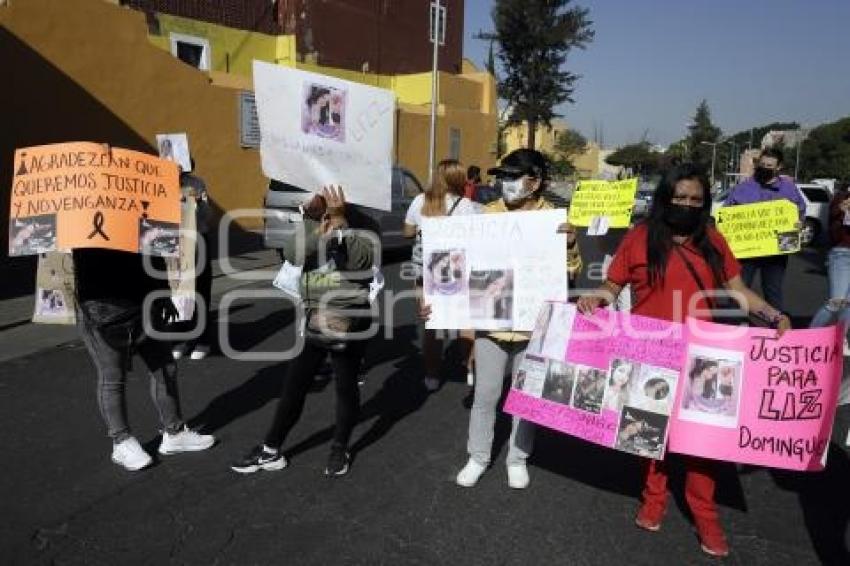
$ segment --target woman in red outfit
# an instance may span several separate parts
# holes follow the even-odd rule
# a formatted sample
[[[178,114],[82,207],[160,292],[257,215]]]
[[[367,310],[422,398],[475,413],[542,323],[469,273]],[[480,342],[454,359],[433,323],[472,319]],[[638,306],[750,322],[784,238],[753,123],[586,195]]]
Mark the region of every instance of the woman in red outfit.
[[[705,298],[704,290],[731,290],[744,311],[770,322],[781,333],[790,328],[790,318],[772,307],[745,286],[740,276],[740,267],[723,236],[709,224],[711,202],[705,173],[695,165],[683,163],[666,174],[656,190],[648,217],[625,236],[609,268],[606,282],[595,292],[582,297],[577,304],[581,312],[589,314],[602,304],[613,302],[624,286],[630,285],[635,298],[631,313],[682,323],[686,316],[708,318],[715,301]],[[686,472],[686,499],[692,513],[703,551],[714,556],[727,556],[729,549],[719,520],[714,495],[716,462],[693,457],[684,457]],[[650,531],[658,531],[666,508],[667,492],[666,462],[650,460],[641,506],[636,518],[636,525]]]

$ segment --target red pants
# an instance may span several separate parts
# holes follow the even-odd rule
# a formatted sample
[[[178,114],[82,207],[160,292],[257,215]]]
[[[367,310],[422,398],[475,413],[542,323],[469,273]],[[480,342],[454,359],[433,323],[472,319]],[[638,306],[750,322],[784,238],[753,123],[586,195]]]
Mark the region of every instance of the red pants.
[[[685,496],[696,523],[700,526],[719,526],[717,507],[714,500],[715,482],[715,463],[709,460],[685,456],[684,460],[686,472]],[[644,505],[649,506],[651,513],[660,519],[665,510],[668,492],[667,487],[668,476],[665,461],[650,460],[643,494]]]

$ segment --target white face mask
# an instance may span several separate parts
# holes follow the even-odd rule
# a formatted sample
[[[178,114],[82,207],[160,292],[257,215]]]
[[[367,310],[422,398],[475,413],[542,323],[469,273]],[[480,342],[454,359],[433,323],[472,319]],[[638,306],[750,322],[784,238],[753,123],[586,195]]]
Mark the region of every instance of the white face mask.
[[[525,189],[525,184],[523,178],[511,180],[506,179],[501,181],[502,193],[503,198],[506,203],[511,204],[518,202],[528,196],[531,193]]]

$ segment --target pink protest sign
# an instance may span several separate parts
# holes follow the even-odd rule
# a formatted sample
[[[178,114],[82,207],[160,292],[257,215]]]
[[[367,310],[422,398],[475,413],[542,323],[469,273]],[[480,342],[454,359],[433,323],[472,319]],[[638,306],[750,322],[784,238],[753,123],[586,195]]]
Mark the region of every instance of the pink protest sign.
[[[554,311],[539,318],[524,358],[517,371],[503,410],[519,417],[592,442],[650,458],[663,459],[669,420],[685,346],[682,325],[614,312],[597,311],[592,318],[577,314],[574,306],[563,303],[550,303],[543,308]],[[551,343],[552,333],[566,346],[546,348],[537,345]],[[567,321],[569,326],[542,325],[540,321]]]
[[[842,336],[838,327],[790,331],[777,341],[775,331],[767,329],[740,329],[744,337],[730,338],[729,327],[690,319],[687,351],[669,437],[669,450],[680,453],[723,460],[797,470],[821,470],[825,464],[842,372]]]

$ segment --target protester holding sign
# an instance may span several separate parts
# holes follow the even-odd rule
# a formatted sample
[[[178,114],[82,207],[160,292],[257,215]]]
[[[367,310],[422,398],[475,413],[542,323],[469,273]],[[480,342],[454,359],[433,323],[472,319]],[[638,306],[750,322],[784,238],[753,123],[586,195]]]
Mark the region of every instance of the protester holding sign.
[[[777,148],[767,148],[760,154],[753,177],[737,185],[730,192],[723,206],[731,206],[783,199],[787,199],[796,205],[799,210],[799,221],[802,222],[805,216],[806,204],[798,188],[790,178],[779,175],[783,160],[783,152]],[[743,282],[748,286],[752,285],[756,274],[760,272],[764,297],[770,305],[777,309],[783,310],[783,285],[788,259],[786,254],[780,254],[741,260]]]
[[[336,386],[336,420],[325,474],[330,477],[342,476],[348,472],[350,461],[348,445],[352,430],[357,422],[360,404],[358,378],[364,348],[371,328],[370,289],[369,281],[376,258],[372,243],[377,242],[377,236],[369,237],[361,230],[350,229],[346,211],[346,202],[342,188],[326,187],[307,204],[304,210],[305,248],[307,252],[302,275],[299,267],[294,286],[306,312],[304,324],[305,341],[303,350],[288,366],[275,416],[263,442],[230,466],[238,473],[251,473],[261,470],[280,470],[287,466],[287,461],[281,449],[287,435],[299,419],[315,374],[329,352]]]
[[[477,207],[470,199],[464,196],[467,178],[461,164],[455,160],[444,160],[439,163],[433,184],[422,194],[417,195],[411,203],[405,219],[404,234],[407,238],[416,238],[412,254],[412,260],[416,275],[416,284],[417,301],[422,301],[422,281],[423,265],[421,233],[422,217],[464,215],[477,213]],[[441,381],[439,375],[442,349],[442,343],[436,338],[436,331],[424,329],[423,340],[423,353],[425,370],[424,385],[430,391],[435,391],[440,388]],[[456,269],[447,263],[451,260],[446,255],[446,267],[441,267],[434,262],[426,268],[432,269],[437,268],[442,269],[438,279],[448,285],[460,277],[454,278]],[[465,363],[471,373],[469,354],[471,352],[471,342],[474,338],[472,333],[461,331],[461,338],[464,343]]]
[[[811,327],[821,327],[840,322],[850,328],[850,192],[846,185],[842,190],[838,191],[830,204],[829,234],[833,246],[829,252],[827,260],[829,287],[829,297],[825,303],[814,316],[811,322]]]
[[[214,255],[214,230],[210,230],[212,222],[212,211],[205,182],[198,176],[181,168],[180,179],[183,202],[195,205],[188,207],[184,206],[184,210],[194,214],[191,224],[194,228],[194,237],[188,239],[195,242],[195,249],[192,258],[193,269],[188,273],[181,271],[179,276],[191,278],[186,282],[191,291],[192,313],[180,325],[180,330],[191,331],[196,325],[201,325],[197,338],[184,343],[174,345],[172,352],[175,359],[179,359],[187,352],[191,360],[202,360],[210,354],[212,341],[211,330],[214,324],[210,321],[212,297],[212,259]],[[193,300],[196,296],[200,298],[200,302]],[[194,160],[190,161],[194,170]],[[181,249],[181,255],[187,251]],[[203,308],[203,315],[198,310]],[[180,227],[185,229],[185,224]]]
[[[113,442],[112,460],[132,472],[151,465],[152,459],[132,434],[127,419],[125,391],[128,370],[134,353],[138,353],[149,371],[151,395],[160,417],[164,432],[159,449],[160,455],[208,449],[214,444],[214,437],[189,430],[182,419],[177,385],[177,370],[168,344],[148,336],[150,329],[164,323],[175,314],[166,280],[154,277],[146,271],[141,254],[101,249],[75,249],[73,253],[78,307],[77,325],[84,343],[97,371],[97,400],[108,434]],[[152,267],[164,274],[166,268],[162,258],[151,257]],[[160,296],[149,303],[152,307],[147,316],[143,315],[146,298],[157,291]]]
[[[473,487],[490,463],[497,406],[502,392],[506,371],[509,367],[513,374],[529,341],[529,332],[501,332],[478,332],[475,343],[476,382],[473,405],[471,410],[467,445],[469,460],[456,477],[456,484],[465,487]],[[551,209],[552,205],[542,199],[540,193],[547,183],[547,161],[541,153],[527,149],[519,149],[507,155],[498,167],[488,170],[489,174],[495,175],[503,197],[485,206],[485,213],[508,213],[520,211]],[[524,489],[529,483],[526,460],[533,446],[534,424],[514,418],[506,463],[509,487]],[[582,268],[573,227],[568,224],[563,227],[567,234],[568,258],[566,269],[572,278]],[[427,320],[431,313],[431,306],[423,304],[419,315]],[[495,278],[490,285],[499,285]]]
[[[742,308],[765,319],[782,332],[790,328],[790,318],[772,307],[745,286],[740,276],[740,266],[720,233],[708,225],[711,204],[707,178],[702,170],[691,164],[683,164],[673,169],[664,176],[655,192],[648,217],[626,235],[608,270],[606,282],[594,293],[580,297],[578,307],[587,315],[603,303],[612,303],[625,285],[630,285],[635,295],[632,313],[669,321],[683,322],[686,316],[708,319],[716,302],[704,292],[724,289],[734,292],[735,299],[740,299]],[[685,462],[687,472],[686,499],[692,512],[703,550],[710,555],[723,556],[728,555],[728,546],[720,524],[714,499],[715,465],[710,461],[688,457]],[[667,492],[667,473],[664,461],[649,461],[642,503],[635,524],[650,531],[658,531],[666,508]],[[708,373],[704,376],[700,373],[704,391],[708,391]]]

